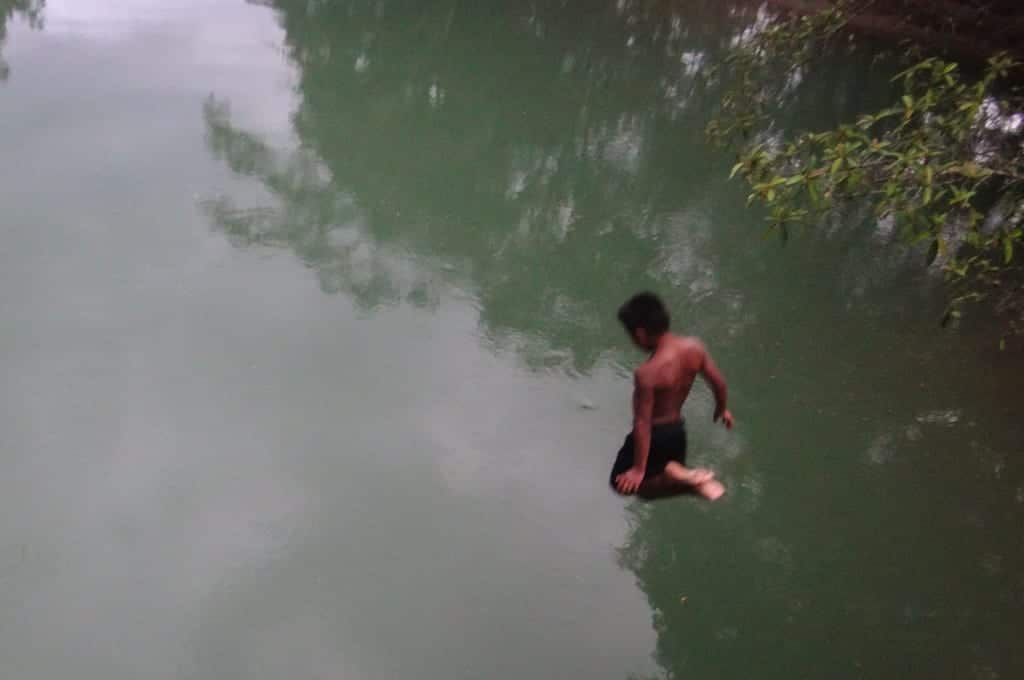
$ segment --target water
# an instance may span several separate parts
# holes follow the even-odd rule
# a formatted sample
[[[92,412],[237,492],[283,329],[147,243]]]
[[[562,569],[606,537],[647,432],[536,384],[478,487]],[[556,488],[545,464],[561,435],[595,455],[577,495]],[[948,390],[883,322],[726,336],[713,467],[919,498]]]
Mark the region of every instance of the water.
[[[14,11],[1,49],[9,74],[0,88],[0,285],[2,404],[0,411],[0,659],[11,678],[640,678],[1013,678],[1024,672],[1016,638],[1024,622],[1024,467],[1017,391],[1020,359],[1000,356],[979,326],[939,333],[940,291],[915,252],[889,248],[884,230],[834,223],[780,245],[760,238],[761,215],[745,209],[743,187],[725,182],[731,159],[704,146],[701,130],[712,95],[694,88],[694,75],[756,18],[712,3],[639,3],[281,2],[269,6],[207,0],[51,1],[0,6],[41,10],[41,27]],[[643,506],[616,498],[605,487],[610,460],[629,425],[629,368],[638,358],[615,323],[614,309],[631,291],[648,286],[664,293],[681,329],[704,337],[729,380],[738,429],[730,434],[710,426],[710,395],[699,389],[687,407],[693,460],[716,467],[730,492],[714,505],[684,499]],[[882,98],[885,78],[853,59],[837,59],[796,98],[793,119],[820,125]]]

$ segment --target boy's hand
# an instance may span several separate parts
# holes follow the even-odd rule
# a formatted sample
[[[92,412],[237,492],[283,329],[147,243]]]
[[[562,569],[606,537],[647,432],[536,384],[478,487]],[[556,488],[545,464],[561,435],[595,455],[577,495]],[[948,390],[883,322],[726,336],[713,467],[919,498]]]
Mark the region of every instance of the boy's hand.
[[[616,486],[620,493],[625,494],[631,494],[636,492],[643,481],[645,475],[645,471],[641,469],[631,468],[616,478]]]
[[[727,409],[726,409],[718,414],[716,414],[714,419],[716,423],[717,422],[721,421],[724,426],[728,429],[732,429],[734,424],[734,420],[731,412]]]

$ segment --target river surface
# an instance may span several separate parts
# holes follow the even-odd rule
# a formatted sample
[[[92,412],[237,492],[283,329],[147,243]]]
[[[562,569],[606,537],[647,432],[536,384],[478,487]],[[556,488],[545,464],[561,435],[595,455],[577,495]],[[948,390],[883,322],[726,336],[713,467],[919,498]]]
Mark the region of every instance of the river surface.
[[[721,2],[391,1],[2,0],[0,102],[0,667],[11,680],[503,678],[1010,679],[1024,677],[1024,428],[1020,414],[1021,359],[1002,355],[980,325],[940,332],[941,288],[919,251],[893,247],[886,227],[839,220],[781,243],[762,237],[763,215],[744,206],[745,188],[726,179],[732,158],[705,145],[702,129],[715,95],[696,76],[757,22],[756,13]],[[693,461],[715,468],[729,492],[714,505],[687,498],[642,505],[609,493],[606,473],[629,424],[629,370],[639,358],[614,320],[618,303],[647,287],[670,302],[677,330],[702,336],[729,380],[736,430],[711,426],[711,395],[699,385],[686,408]],[[823,125],[885,99],[887,74],[864,59],[835,57],[798,89],[788,122]]]

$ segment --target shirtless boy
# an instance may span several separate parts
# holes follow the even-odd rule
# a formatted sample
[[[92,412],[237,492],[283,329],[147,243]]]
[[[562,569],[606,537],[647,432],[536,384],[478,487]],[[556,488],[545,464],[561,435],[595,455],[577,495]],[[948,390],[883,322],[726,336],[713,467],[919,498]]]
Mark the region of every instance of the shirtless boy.
[[[623,494],[636,494],[649,499],[691,492],[714,501],[726,491],[710,470],[685,467],[686,435],[681,409],[698,374],[709,384],[715,396],[714,422],[720,421],[731,430],[734,418],[726,406],[727,390],[725,380],[700,341],[695,338],[679,336],[669,333],[669,314],[660,299],[652,293],[638,293],[619,309],[618,317],[636,345],[650,353],[650,357],[635,370],[633,399],[634,427],[618,454],[609,479],[613,489]]]

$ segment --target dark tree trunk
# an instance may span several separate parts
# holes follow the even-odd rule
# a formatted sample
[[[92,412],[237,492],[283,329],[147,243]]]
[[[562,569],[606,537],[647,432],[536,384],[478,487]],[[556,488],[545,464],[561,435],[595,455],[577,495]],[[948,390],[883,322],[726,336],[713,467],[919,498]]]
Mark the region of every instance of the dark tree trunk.
[[[891,1],[864,0],[853,3],[848,25],[854,30],[897,41],[909,40],[927,49],[938,51],[963,60],[982,61],[1000,51],[1006,51],[1024,59],[1024,4],[1018,0],[899,0]],[[834,5],[832,0],[768,0],[769,5],[786,11],[802,13],[816,12]]]

